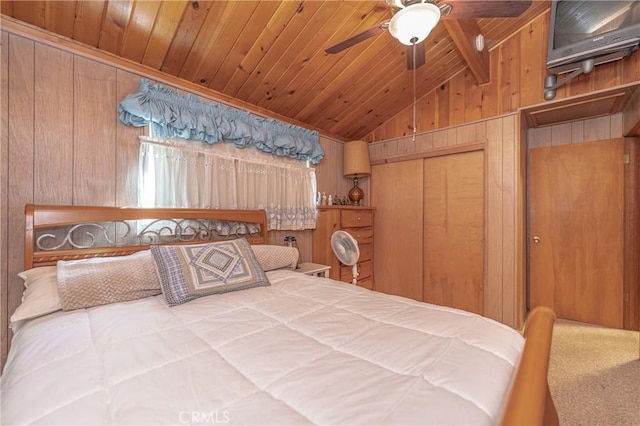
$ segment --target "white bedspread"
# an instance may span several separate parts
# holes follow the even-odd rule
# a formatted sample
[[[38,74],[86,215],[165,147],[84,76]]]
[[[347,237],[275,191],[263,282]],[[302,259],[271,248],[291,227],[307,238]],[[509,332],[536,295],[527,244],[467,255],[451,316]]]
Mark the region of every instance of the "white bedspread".
[[[27,322],[18,329],[2,379],[1,424],[368,424],[495,424],[524,340],[516,331],[480,316],[382,294],[325,279],[287,271],[268,272],[271,286],[206,297],[168,309],[162,296],[69,312],[59,312]]]

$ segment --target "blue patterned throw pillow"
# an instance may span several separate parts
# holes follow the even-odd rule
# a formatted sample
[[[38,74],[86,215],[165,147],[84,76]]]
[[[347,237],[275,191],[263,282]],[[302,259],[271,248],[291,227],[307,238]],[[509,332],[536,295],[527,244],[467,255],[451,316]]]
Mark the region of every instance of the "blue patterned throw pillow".
[[[271,285],[255,256],[247,239],[241,238],[234,240],[192,245],[163,245],[153,246],[151,250],[165,298],[170,306],[181,304],[199,297],[262,286]]]

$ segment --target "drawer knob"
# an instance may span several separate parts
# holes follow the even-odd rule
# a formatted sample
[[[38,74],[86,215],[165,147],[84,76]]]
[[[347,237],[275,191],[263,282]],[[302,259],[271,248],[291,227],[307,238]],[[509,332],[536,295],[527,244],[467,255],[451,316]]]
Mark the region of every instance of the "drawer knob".
[[[360,215],[359,217],[358,215],[357,220],[360,221],[361,219]]]

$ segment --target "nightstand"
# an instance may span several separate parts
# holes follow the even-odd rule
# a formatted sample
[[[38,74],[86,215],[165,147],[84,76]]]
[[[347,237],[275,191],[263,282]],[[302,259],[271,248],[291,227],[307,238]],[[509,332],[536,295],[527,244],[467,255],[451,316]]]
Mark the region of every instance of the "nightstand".
[[[331,268],[330,266],[320,264],[312,263],[301,263],[295,272],[298,272],[313,276],[322,277],[329,277],[329,272]]]

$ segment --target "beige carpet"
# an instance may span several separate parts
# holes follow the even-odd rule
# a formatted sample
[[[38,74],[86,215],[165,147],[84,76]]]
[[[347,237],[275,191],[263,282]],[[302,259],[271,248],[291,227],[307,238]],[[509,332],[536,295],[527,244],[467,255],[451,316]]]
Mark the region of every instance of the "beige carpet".
[[[549,376],[549,385],[559,416],[561,425],[609,425],[613,426],[640,425],[640,373],[639,332],[604,328],[565,320],[557,320],[554,329]]]

